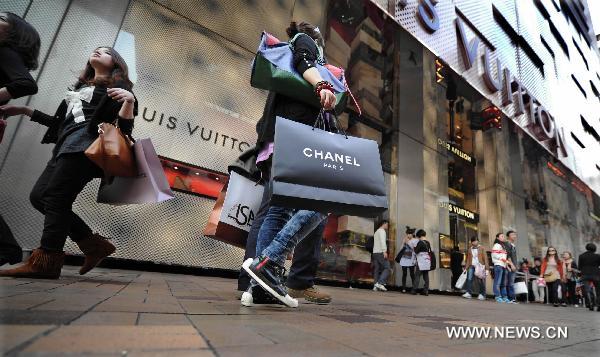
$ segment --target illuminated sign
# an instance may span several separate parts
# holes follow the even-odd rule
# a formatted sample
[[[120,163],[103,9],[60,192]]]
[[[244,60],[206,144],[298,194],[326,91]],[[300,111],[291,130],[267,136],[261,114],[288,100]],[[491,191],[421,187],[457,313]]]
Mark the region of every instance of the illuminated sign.
[[[448,209],[450,213],[456,214],[467,219],[468,220],[477,223],[479,218],[477,213],[468,210],[464,208],[460,207],[448,202],[440,202],[439,205],[440,207]]]
[[[438,145],[444,147],[450,152],[462,159],[470,163],[476,164],[475,163],[475,159],[470,155],[464,152],[448,142],[442,139],[438,138]]]

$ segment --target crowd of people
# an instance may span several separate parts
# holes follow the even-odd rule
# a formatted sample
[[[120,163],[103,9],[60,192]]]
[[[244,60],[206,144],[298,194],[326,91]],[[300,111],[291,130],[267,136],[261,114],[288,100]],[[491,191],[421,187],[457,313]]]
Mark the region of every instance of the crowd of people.
[[[86,258],[79,274],[85,274],[96,266],[101,260],[115,252],[115,246],[91,229],[72,209],[73,203],[88,182],[104,176],[104,172],[85,155],[85,151],[98,137],[98,124],[114,122],[127,137],[132,134],[138,103],[133,93],[127,65],[114,48],[101,46],[92,51],[79,76],[60,102],[54,116],[28,106],[7,104],[12,99],[37,94],[37,85],[29,72],[37,68],[40,48],[40,38],[35,28],[17,15],[5,12],[0,14],[0,119],[29,117],[33,121],[49,128],[41,143],[55,144],[51,158],[33,188],[30,197],[31,205],[45,217],[39,245],[24,264],[15,268],[0,270],[0,276],[59,279],[65,256],[63,251],[67,236],[78,245]],[[238,280],[241,304],[245,306],[276,303],[296,308],[299,298],[319,303],[330,303],[331,296],[319,290],[314,284],[319,259],[320,247],[327,214],[305,209],[293,209],[272,204],[270,184],[276,118],[280,116],[311,126],[322,110],[332,110],[336,103],[333,86],[321,77],[316,64],[325,65],[323,38],[318,28],[306,22],[292,22],[287,29],[293,54],[293,67],[314,89],[322,108],[311,106],[297,99],[273,92],[269,93],[262,117],[257,124],[256,158],[255,163],[265,184],[264,195],[247,240],[246,252]],[[517,232],[497,233],[491,252],[491,263],[486,250],[474,236],[471,240],[464,263],[465,280],[463,297],[471,299],[476,294],[481,301],[486,299],[485,279],[492,273],[495,300],[500,303],[517,303],[514,287],[518,276],[524,277],[536,302],[547,300],[556,306],[581,304],[577,297],[584,296],[590,309],[598,305],[599,255],[595,253],[596,245],[588,244],[577,265],[570,252],[564,252],[561,259],[554,247],[549,247],[543,259],[535,258],[533,267],[526,261],[518,265],[516,247]],[[436,268],[436,259],[424,230],[407,227],[405,239],[396,259],[402,270],[402,292],[407,292],[407,275],[412,279],[411,294],[429,295],[429,272]],[[372,257],[374,285],[373,290],[384,291],[391,271],[387,242],[388,221],[380,221],[374,236]],[[18,262],[17,244],[0,216],[2,264]],[[290,275],[285,279],[284,261],[294,251]],[[462,264],[458,264],[453,284],[458,280]],[[577,295],[581,284],[584,292]]]

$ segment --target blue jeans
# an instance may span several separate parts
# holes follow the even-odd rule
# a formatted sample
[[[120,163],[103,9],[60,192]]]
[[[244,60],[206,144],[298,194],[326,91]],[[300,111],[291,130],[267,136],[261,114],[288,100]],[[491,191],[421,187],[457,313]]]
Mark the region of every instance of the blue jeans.
[[[465,285],[465,289],[470,295],[472,292],[472,287],[474,279],[477,279],[478,284],[480,288],[480,294],[485,296],[486,295],[486,291],[485,280],[483,279],[478,278],[474,273],[475,273],[475,266],[470,266],[467,272],[467,279]]]
[[[327,215],[313,211],[293,209],[275,206],[270,206],[259,231],[257,242],[256,252],[267,257],[279,265],[283,266],[288,255],[296,246],[301,241],[306,237],[326,219]],[[283,222],[283,228],[280,228]]]
[[[506,282],[507,292],[508,297],[512,300],[515,300],[516,296],[515,296],[513,284],[515,283],[516,273],[509,270],[507,270]]]
[[[494,280],[493,289],[495,297],[503,297],[503,298],[507,297],[506,283],[507,281],[507,273],[508,273],[507,269],[498,265],[494,265]]]

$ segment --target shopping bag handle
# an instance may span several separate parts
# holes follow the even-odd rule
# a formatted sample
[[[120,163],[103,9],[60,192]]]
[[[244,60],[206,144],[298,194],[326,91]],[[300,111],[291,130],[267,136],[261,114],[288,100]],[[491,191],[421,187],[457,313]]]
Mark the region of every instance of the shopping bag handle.
[[[337,115],[334,110],[326,111],[322,108],[319,112],[318,116],[313,125],[313,130],[318,127],[320,129],[326,131],[333,132],[333,129],[335,129],[335,133],[343,134],[347,140],[348,136],[346,132],[343,128],[341,124]],[[325,120],[325,114],[327,113],[334,116],[333,127],[330,120]]]

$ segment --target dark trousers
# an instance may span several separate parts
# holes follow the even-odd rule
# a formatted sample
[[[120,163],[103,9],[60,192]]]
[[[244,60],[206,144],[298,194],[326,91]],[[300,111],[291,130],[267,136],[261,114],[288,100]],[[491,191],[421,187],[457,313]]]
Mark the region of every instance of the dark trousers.
[[[387,285],[387,280],[391,272],[390,264],[388,260],[384,258],[384,253],[373,253],[372,256],[373,271],[373,275],[374,283],[378,283],[383,285]]]
[[[22,249],[18,243],[15,239],[9,227],[0,214],[0,266],[6,263],[14,264],[20,262],[22,259]]]
[[[325,221],[315,229],[295,247],[292,264],[286,283],[288,287],[298,290],[303,290],[313,286],[320,259],[322,236],[326,221]],[[265,189],[261,203],[247,238],[244,260],[256,257],[256,248],[259,231],[269,209],[270,197],[270,192]],[[251,278],[244,269],[241,269],[238,279],[238,291],[246,291],[250,285]],[[263,171],[263,177],[268,180],[268,176]],[[283,224],[280,228],[279,229],[283,228]]]
[[[577,304],[576,291],[576,282],[572,280],[568,280],[563,286],[565,288],[563,294],[563,300],[565,300],[568,304],[573,305]]]
[[[413,286],[413,291],[417,291],[415,290],[418,289],[420,282],[421,277],[423,277],[424,284],[423,287],[423,291],[428,292],[429,286],[429,271],[421,271],[417,266],[416,271],[416,278],[415,283]]]
[[[72,210],[72,206],[79,193],[84,189],[85,185],[93,179],[102,175],[101,169],[92,162],[82,153],[64,154],[50,160],[34,186],[30,195],[30,200],[34,208],[44,214],[44,227],[41,240],[41,248],[54,251],[62,251],[68,235],[74,241],[78,241],[87,237],[93,233],[90,227],[76,214]]]
[[[564,301],[565,292],[565,288],[560,280],[556,280],[556,281],[549,283],[547,283],[547,287],[549,292],[549,297],[548,299],[549,303],[556,304],[560,303]],[[558,297],[558,287],[561,286],[562,297],[560,300]]]
[[[402,286],[403,288],[406,287],[407,274],[407,270],[410,274],[411,280],[411,286],[414,286],[415,282],[415,267],[413,266],[408,267],[402,266]]]

